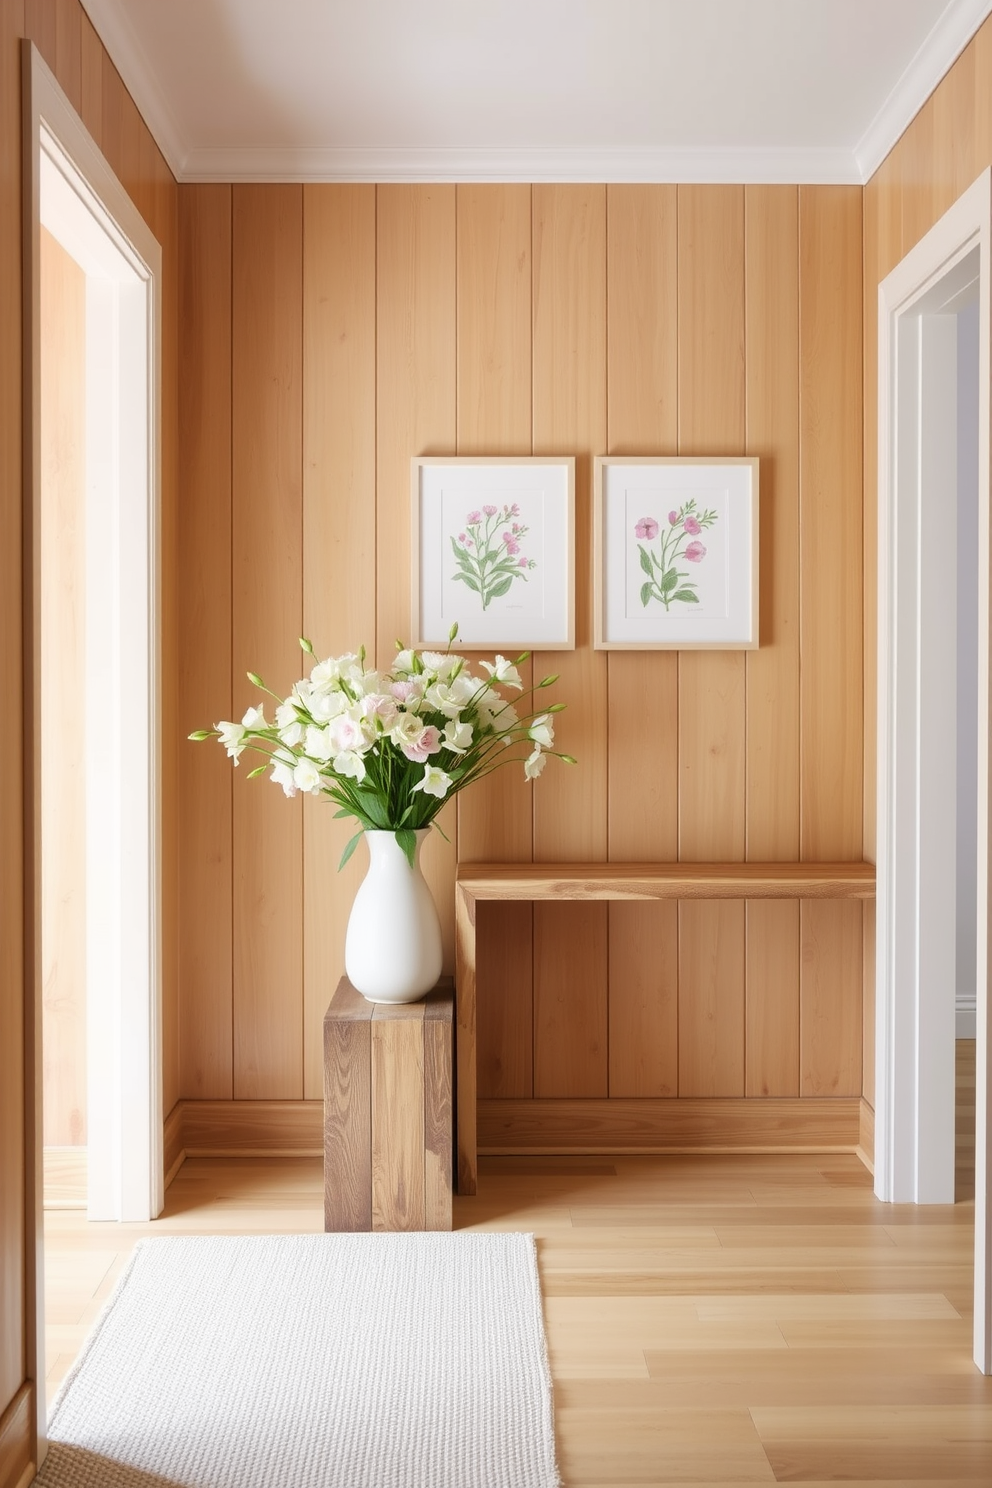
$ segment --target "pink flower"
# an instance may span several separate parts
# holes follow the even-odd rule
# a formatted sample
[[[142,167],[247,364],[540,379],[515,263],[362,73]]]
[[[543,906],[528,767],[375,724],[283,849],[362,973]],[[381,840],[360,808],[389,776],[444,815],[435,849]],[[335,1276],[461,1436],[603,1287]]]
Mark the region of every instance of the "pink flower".
[[[707,550],[701,542],[697,541],[693,541],[687,547],[685,551],[686,560],[696,563],[700,562],[705,555]]]
[[[668,513],[668,518],[671,525],[678,525],[679,519],[679,513],[673,510]]]
[[[458,542],[465,544],[467,540],[467,536],[465,532],[459,534]]]
[[[436,727],[429,725],[422,729],[418,737],[411,742],[402,746],[402,751],[406,757],[415,762],[421,763],[426,762],[430,754],[437,752],[440,748],[440,736]]]
[[[486,516],[491,517],[497,514],[498,508],[493,505],[484,505],[483,511]]]
[[[519,505],[514,502],[510,508],[510,515],[514,516],[518,516],[520,513]]]
[[[473,511],[468,514],[467,521],[467,525],[473,525],[479,523],[481,520],[481,513],[477,511]]]
[[[402,702],[407,702],[412,697],[421,697],[423,689],[419,682],[411,681],[396,681],[391,684],[390,691],[394,697]]]
[[[642,517],[635,525],[635,535],[639,538],[651,540],[657,536],[659,529],[657,521],[648,517]]]
[[[691,516],[687,516],[683,524],[685,532],[693,536],[698,535],[702,529],[696,518]]]
[[[503,540],[508,554],[513,555],[519,553],[520,549],[519,544],[514,538],[511,533],[507,532],[503,534]]]
[[[521,557],[518,562],[518,566],[522,568],[527,568],[529,565],[528,561],[526,557]]]

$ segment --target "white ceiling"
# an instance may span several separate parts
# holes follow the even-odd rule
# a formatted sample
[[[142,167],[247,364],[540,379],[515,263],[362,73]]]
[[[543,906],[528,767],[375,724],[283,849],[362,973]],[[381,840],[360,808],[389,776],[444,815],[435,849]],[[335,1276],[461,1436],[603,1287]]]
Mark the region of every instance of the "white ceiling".
[[[866,181],[990,10],[992,0],[84,0],[85,7],[175,173],[182,180],[523,180]]]

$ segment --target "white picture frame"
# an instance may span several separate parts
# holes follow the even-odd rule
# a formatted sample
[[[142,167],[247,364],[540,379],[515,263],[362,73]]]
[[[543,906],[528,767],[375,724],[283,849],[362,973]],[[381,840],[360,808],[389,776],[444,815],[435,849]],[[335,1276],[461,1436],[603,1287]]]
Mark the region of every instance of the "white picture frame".
[[[594,463],[594,648],[603,649],[754,649],[758,647],[759,476],[757,458],[600,457]]]
[[[458,626],[457,646],[462,650],[574,650],[574,457],[441,457],[421,456],[411,461],[412,513],[412,646],[445,647],[453,624]]]

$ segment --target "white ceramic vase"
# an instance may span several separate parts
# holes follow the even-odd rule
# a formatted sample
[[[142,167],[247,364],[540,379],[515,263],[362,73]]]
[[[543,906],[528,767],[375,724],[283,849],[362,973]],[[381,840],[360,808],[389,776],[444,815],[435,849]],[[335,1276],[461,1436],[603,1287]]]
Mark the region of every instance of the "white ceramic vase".
[[[416,1001],[435,986],[442,969],[442,947],[440,925],[435,903],[420,867],[420,852],[429,829],[417,831],[413,868],[392,831],[364,831],[370,858],[369,869],[357,892],[347,926],[345,946],[345,972],[355,988],[370,1001],[399,1004]]]

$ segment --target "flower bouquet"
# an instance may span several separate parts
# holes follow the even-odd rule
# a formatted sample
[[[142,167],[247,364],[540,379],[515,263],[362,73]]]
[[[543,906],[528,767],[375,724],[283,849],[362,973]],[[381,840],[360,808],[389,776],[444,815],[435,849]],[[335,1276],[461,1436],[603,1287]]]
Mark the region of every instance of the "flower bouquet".
[[[401,647],[387,671],[367,668],[365,650],[319,661],[308,639],[299,644],[316,663],[283,700],[254,673],[248,679],[277,702],[272,723],[266,719],[264,705],[249,708],[240,723],[226,722],[188,735],[192,740],[219,739],[236,765],[245,750],[268,756],[248,777],[271,770],[271,778],[289,797],[301,792],[328,798],[339,806],[337,816],[354,818],[361,828],[345,847],[340,866],[347,862],[364,831],[390,831],[413,867],[417,832],[429,826],[449,798],[508,762],[521,762],[528,781],[540,776],[549,754],[571,764],[575,759],[554,750],[553,717],[566,706],[558,703],[522,714],[497,689],[523,690],[518,668],[529,652],[511,662],[500,656],[479,664],[482,675],[473,674],[466,659],[450,652],[458,630],[453,626],[447,651],[416,651]],[[549,675],[527,694],[531,700],[558,679]]]
[[[442,968],[442,939],[436,907],[419,865],[419,850],[435,817],[449,797],[515,759],[531,781],[541,774],[550,753],[571,764],[575,760],[554,750],[553,716],[564,704],[520,714],[499,689],[524,690],[518,667],[527,656],[479,663],[482,675],[474,675],[465,659],[450,652],[458,628],[454,626],[445,652],[401,648],[387,671],[367,667],[364,650],[318,661],[309,640],[299,644],[316,663],[282,700],[254,672],[248,678],[277,702],[271,724],[262,705],[249,708],[240,723],[224,722],[189,735],[192,740],[219,738],[236,765],[246,750],[267,756],[250,774],[271,770],[271,779],[291,797],[298,791],[327,798],[338,805],[337,816],[354,818],[361,828],[346,845],[340,867],[346,863],[363,834],[369,846],[369,871],[353,901],[345,941],[345,970],[354,987],[372,1002],[413,1002],[434,986]],[[526,695],[531,699],[558,680],[549,675]]]

